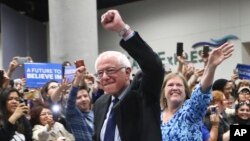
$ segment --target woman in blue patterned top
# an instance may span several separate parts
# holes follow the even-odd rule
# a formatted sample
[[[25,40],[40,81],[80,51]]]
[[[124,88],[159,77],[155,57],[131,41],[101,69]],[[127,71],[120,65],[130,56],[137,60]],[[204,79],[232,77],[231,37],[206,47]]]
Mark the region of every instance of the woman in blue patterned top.
[[[190,91],[185,78],[179,73],[171,73],[165,76],[162,89],[161,100],[162,113],[161,114],[161,125],[162,135],[163,141],[198,141],[202,141],[201,124],[207,110],[207,108],[212,98],[211,93],[211,87],[216,69],[219,64],[231,56],[234,49],[232,44],[226,43],[221,46],[212,50],[208,58],[208,62],[205,68],[204,73],[199,84],[192,93],[191,97],[189,100]]]

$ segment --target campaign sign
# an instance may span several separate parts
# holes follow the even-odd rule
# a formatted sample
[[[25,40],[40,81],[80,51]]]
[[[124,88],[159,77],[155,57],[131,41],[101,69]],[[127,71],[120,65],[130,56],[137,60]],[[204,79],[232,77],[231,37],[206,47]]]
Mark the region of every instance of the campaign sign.
[[[74,66],[65,66],[64,69],[64,76],[67,80],[68,83],[72,83],[74,79],[76,70],[76,67]]]
[[[242,79],[246,79],[250,80],[250,66],[245,64],[237,64],[236,68],[238,69],[239,78]]]
[[[249,141],[250,135],[250,125],[230,125],[230,141]]]
[[[62,80],[62,64],[48,63],[26,63],[25,65],[24,63],[24,68],[26,80],[26,87],[31,88],[38,88],[42,87],[45,83],[51,80],[55,80],[59,82],[59,84]]]

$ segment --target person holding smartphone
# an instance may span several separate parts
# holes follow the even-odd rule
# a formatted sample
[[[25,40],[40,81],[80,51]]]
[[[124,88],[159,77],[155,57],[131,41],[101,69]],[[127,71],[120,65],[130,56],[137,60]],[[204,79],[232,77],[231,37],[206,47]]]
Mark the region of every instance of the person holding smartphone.
[[[210,138],[212,138],[215,140],[221,141],[228,137],[229,133],[229,129],[230,122],[229,124],[228,116],[225,112],[225,105],[223,104],[224,100],[224,96],[223,92],[217,90],[213,90],[212,93],[212,100],[209,107],[207,108],[207,112],[203,120],[204,123],[210,132]],[[218,123],[214,123],[214,121],[210,118],[217,118],[218,115],[219,119]]]
[[[69,128],[74,136],[76,141],[92,141],[92,137],[94,133],[94,115],[92,110],[91,101],[89,90],[91,90],[86,86],[88,85],[80,85],[86,71],[85,67],[82,65],[80,66],[79,66],[75,72],[75,76],[70,93],[68,98],[66,112],[66,118],[67,124]]]
[[[21,141],[32,141],[32,129],[30,124],[28,120],[25,115],[29,112],[29,107],[24,103],[20,103],[21,93],[20,95],[19,91],[13,88],[6,88],[8,89],[3,90],[0,95],[0,139],[4,141],[18,140]]]
[[[30,121],[32,125],[32,137],[33,141],[75,141],[75,139],[73,135],[69,132],[66,129],[64,125],[60,123],[53,120],[53,116],[52,111],[48,106],[41,104],[42,105],[37,105],[37,106],[32,108],[31,111],[30,115],[31,117]]]

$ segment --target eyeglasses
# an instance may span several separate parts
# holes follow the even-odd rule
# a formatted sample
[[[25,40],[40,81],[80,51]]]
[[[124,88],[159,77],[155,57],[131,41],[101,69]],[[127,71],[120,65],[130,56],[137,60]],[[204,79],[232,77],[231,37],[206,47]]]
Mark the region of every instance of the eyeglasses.
[[[243,101],[245,102],[240,102],[239,105],[250,105],[250,102],[248,101]]]
[[[121,67],[117,69],[112,67],[113,68],[109,68],[105,70],[101,70],[96,73],[95,75],[99,80],[102,79],[102,78],[104,74],[105,72],[106,74],[106,75],[110,76],[116,73],[122,69],[127,67]]]
[[[240,90],[240,94],[250,94],[250,92],[246,90],[242,90],[241,92]]]
[[[45,113],[41,113],[40,116],[52,115],[52,113],[50,112],[43,112]]]

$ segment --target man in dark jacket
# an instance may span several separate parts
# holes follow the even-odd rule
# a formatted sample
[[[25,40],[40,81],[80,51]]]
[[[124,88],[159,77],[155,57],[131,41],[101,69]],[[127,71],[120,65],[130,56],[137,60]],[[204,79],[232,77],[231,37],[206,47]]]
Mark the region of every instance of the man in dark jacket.
[[[96,101],[94,109],[94,123],[95,133],[93,137],[94,141],[161,141],[160,118],[160,108],[159,104],[160,90],[164,76],[164,69],[161,61],[159,57],[141,38],[138,33],[133,31],[127,24],[125,24],[117,10],[110,10],[102,15],[101,21],[104,28],[111,31],[117,32],[123,38],[119,44],[127,51],[129,55],[135,59],[141,68],[141,72],[138,73],[130,84],[131,64],[125,55],[119,52],[113,51],[107,51],[100,54],[95,63],[96,73],[98,79],[103,87],[105,94]],[[118,101],[117,103],[113,101]]]

